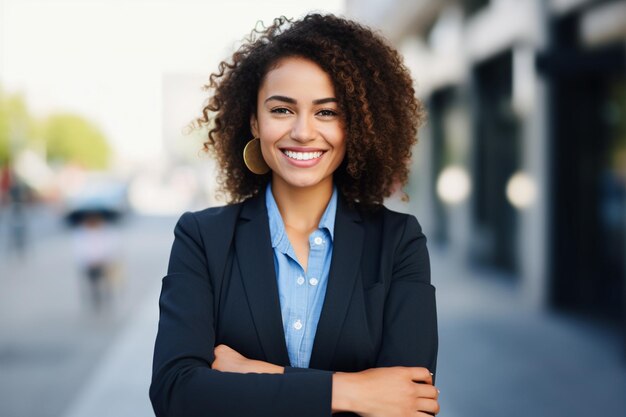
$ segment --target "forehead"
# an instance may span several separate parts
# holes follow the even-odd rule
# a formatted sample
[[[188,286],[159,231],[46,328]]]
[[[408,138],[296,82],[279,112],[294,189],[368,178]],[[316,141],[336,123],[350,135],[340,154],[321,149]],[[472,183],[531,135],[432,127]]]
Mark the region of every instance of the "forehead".
[[[296,96],[317,98],[334,96],[334,90],[331,78],[319,65],[312,61],[305,58],[295,57],[290,57],[279,60],[268,72],[264,78],[259,91],[260,96],[264,95],[268,96],[278,94],[298,98]]]

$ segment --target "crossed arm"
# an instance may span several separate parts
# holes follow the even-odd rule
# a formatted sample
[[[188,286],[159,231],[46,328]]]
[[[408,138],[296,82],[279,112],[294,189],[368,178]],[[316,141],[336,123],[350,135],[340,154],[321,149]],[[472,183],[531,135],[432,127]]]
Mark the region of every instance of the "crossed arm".
[[[332,377],[332,394],[331,405],[332,413],[348,411],[355,412],[362,416],[422,416],[433,415],[439,412],[438,396],[440,391],[433,386],[432,374],[425,367],[386,367],[375,368],[353,373],[335,372]],[[262,361],[248,359],[233,349],[225,345],[219,345],[214,349],[215,357],[212,368],[221,372],[284,374],[284,367]]]

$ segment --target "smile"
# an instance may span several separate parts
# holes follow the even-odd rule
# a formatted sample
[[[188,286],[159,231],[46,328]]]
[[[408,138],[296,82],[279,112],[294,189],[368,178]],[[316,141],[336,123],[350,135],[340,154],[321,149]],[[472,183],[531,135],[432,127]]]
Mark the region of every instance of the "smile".
[[[290,158],[296,160],[302,161],[306,161],[316,159],[321,157],[324,152],[320,151],[312,152],[297,152],[289,150],[282,150],[282,152]]]

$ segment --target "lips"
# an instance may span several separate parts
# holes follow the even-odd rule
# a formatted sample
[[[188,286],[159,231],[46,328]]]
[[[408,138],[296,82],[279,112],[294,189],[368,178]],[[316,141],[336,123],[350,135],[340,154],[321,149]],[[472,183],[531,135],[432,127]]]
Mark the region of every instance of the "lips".
[[[326,150],[315,148],[282,148],[281,151],[288,157],[293,160],[302,161],[308,161],[317,159],[321,157]]]
[[[284,156],[286,162],[293,167],[302,168],[310,168],[315,166],[324,159],[324,154],[328,151],[325,149],[306,147],[290,147],[286,148],[280,148],[281,152]]]

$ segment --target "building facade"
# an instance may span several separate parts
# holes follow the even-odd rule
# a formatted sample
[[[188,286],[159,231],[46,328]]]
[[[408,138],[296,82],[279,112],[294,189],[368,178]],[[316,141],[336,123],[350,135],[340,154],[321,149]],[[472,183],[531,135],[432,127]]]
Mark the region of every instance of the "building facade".
[[[416,82],[416,90],[429,109],[428,122],[421,130],[409,190],[412,211],[418,214],[433,243],[445,247],[449,255],[460,262],[498,270],[501,277],[516,286],[531,307],[561,309],[614,325],[626,336],[626,0],[558,0],[348,0],[347,15],[378,29],[402,52]]]

